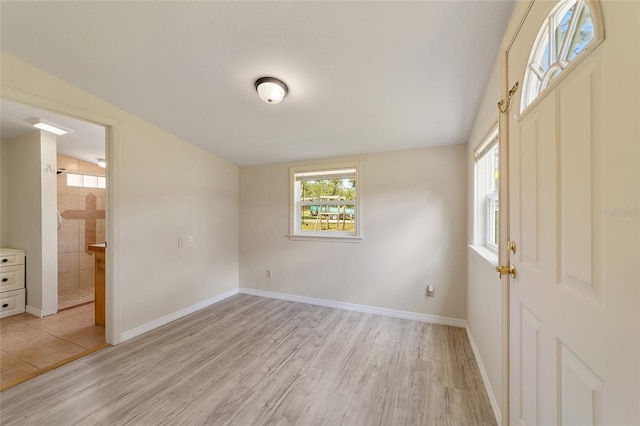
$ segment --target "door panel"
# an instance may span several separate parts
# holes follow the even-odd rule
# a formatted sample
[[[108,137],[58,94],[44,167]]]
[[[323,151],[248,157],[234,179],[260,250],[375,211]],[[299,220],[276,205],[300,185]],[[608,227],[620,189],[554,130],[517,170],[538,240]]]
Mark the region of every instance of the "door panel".
[[[604,384],[598,376],[564,344],[559,343],[559,362],[561,374],[560,381],[560,424],[567,425],[587,425],[604,424]]]
[[[522,156],[531,159],[524,164],[520,159],[522,166],[521,202],[522,220],[522,234],[520,238],[523,257],[522,261],[538,264],[538,227],[536,226],[538,218],[537,194],[539,174],[539,151],[540,147],[538,142],[538,120],[532,119],[527,122],[522,128]]]
[[[528,309],[523,305],[521,305],[521,354],[522,352],[520,373],[522,386],[520,403],[521,409],[520,417],[523,425],[538,425],[538,419],[539,405],[538,403],[541,378],[540,377],[538,354],[539,352],[539,334],[541,323],[539,319]]]
[[[560,79],[525,111],[519,114],[520,92],[513,99],[508,118],[509,192],[507,199],[509,210],[509,238],[516,241],[518,250],[510,259],[518,273],[510,282],[509,422],[514,425],[640,425],[640,243],[637,238],[640,231],[639,197],[640,83],[639,2],[604,2],[602,8],[605,22],[613,23],[607,29],[607,39],[591,53],[561,75]],[[544,18],[555,3],[535,1],[507,52],[507,87],[522,82],[529,53]],[[628,212],[626,219],[612,217],[612,212]]]
[[[601,186],[596,184],[602,180],[600,163],[602,159],[602,136],[599,130],[602,113],[601,93],[602,87],[601,60],[588,64],[558,90],[559,115],[563,119],[559,121],[560,147],[560,230],[561,234],[558,282],[602,306],[602,282],[594,273],[601,272],[602,258],[602,251],[595,248],[602,248],[601,234],[599,231],[603,225]]]

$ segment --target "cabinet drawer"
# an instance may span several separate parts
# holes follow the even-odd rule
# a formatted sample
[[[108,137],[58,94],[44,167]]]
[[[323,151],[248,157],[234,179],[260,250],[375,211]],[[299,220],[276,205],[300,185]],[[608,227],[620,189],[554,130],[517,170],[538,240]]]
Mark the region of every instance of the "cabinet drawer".
[[[25,312],[25,289],[23,289],[6,292],[0,294],[0,318],[18,314]]]
[[[0,267],[18,265],[24,265],[25,261],[25,255],[23,251],[14,250],[6,251],[3,250],[0,254]]]
[[[25,287],[25,275],[24,265],[18,265],[16,266],[0,267],[0,292],[20,289]]]

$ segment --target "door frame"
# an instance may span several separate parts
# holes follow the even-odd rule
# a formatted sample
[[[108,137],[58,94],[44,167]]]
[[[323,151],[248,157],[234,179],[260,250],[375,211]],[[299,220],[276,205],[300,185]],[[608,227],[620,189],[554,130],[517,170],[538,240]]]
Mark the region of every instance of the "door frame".
[[[508,94],[511,89],[508,79],[508,53],[518,34],[535,0],[518,1],[513,12],[499,51],[498,58],[500,65],[500,94],[507,108],[506,112],[499,111],[499,143],[500,158],[508,161],[500,161],[499,197],[500,201],[499,219],[500,227],[499,231],[498,260],[498,265],[511,265],[510,255],[507,244],[510,239],[510,215],[509,160],[509,115],[514,113],[513,105],[510,105]],[[501,368],[501,390],[502,394],[501,409],[501,425],[509,426],[510,422],[510,317],[510,290],[511,282],[510,275],[501,276],[501,355],[502,359]],[[520,91],[523,82],[519,81]]]
[[[105,127],[105,155],[108,166],[106,170],[107,183],[105,202],[105,233],[107,242],[106,253],[105,314],[106,318],[105,331],[105,339],[108,344],[120,344],[121,316],[119,268],[120,263],[117,255],[119,251],[119,231],[118,209],[114,207],[118,205],[119,184],[119,171],[118,164],[120,149],[118,120],[88,111],[76,108],[9,87],[2,85],[0,88],[1,96],[6,99],[68,116]]]

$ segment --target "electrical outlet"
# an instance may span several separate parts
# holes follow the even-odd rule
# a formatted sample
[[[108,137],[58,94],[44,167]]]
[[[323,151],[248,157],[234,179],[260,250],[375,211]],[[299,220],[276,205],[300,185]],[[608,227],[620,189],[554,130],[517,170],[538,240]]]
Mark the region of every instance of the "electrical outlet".
[[[183,248],[184,246],[184,239],[182,237],[178,237],[177,241],[178,247],[179,248]]]
[[[428,284],[426,288],[426,296],[429,297],[435,297],[435,290],[433,284]]]
[[[193,246],[194,244],[193,236],[188,236],[187,241],[187,245],[189,246]]]
[[[266,271],[266,277],[268,278],[272,278],[272,270],[268,269]]]

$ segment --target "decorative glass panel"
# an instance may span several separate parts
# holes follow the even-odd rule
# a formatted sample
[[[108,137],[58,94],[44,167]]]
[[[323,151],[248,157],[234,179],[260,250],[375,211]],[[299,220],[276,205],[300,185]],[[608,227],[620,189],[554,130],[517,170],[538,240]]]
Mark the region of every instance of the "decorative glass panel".
[[[567,11],[561,10],[557,15],[553,17],[555,23],[554,27],[554,48],[555,54],[554,58],[557,58],[567,34],[569,27],[570,21],[575,9],[575,3]]]
[[[589,43],[594,37],[594,28],[591,14],[588,8],[584,9],[582,14],[580,24],[579,26],[580,30],[576,31],[570,50],[570,56],[569,60],[571,60],[584,50]]]
[[[595,37],[595,31],[594,22],[591,11],[584,0],[565,0],[553,9],[539,30],[534,46],[531,52],[527,69],[525,73],[523,93],[521,105],[521,111],[527,108],[549,84],[561,74],[571,61],[584,51]]]

